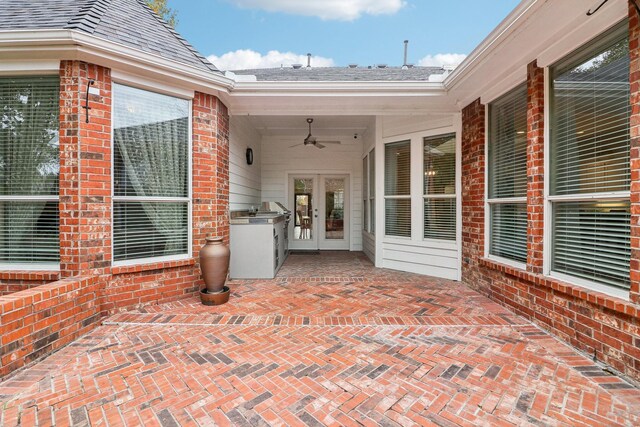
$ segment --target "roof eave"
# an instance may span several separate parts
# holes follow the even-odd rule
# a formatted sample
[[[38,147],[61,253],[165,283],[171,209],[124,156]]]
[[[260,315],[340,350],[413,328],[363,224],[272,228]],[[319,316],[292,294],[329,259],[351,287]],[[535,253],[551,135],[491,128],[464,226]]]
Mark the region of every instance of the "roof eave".
[[[257,82],[236,82],[233,91],[234,95],[243,96],[254,96],[258,95],[265,96],[276,96],[282,94],[290,95],[301,94],[306,96],[321,95],[341,95],[382,96],[386,95],[401,96],[428,96],[447,95],[444,85],[440,82],[410,81],[259,81]]]
[[[114,68],[123,68],[145,75],[151,75],[157,78],[169,78],[177,83],[181,83],[190,88],[208,93],[221,94],[229,93],[234,86],[235,82],[221,74],[212,71],[208,71],[156,55],[147,53],[124,45],[97,37],[77,30],[55,29],[49,30],[33,29],[21,30],[0,31],[0,51],[8,55],[12,52],[21,54],[47,52],[51,55],[59,54],[59,59],[74,59],[87,61]]]

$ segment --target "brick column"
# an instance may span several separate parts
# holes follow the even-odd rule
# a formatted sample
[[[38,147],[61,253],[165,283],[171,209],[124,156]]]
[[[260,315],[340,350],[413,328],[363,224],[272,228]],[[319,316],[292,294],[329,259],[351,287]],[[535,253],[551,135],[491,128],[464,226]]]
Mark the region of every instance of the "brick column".
[[[214,96],[196,92],[193,102],[193,229],[193,253],[196,259],[207,235],[220,236],[228,243],[229,229],[229,141],[228,126],[229,122],[227,109],[221,101]]]
[[[60,71],[61,86],[60,103],[60,249],[61,278],[83,274],[101,274],[110,266],[111,258],[111,79],[110,69],[77,61],[62,61]],[[86,122],[86,110],[82,108],[85,104],[88,79],[95,79],[94,90],[99,90],[100,95],[89,95],[89,123]]]
[[[630,0],[629,5],[629,42],[630,58],[631,112],[630,125],[631,149],[630,153],[631,169],[631,268],[630,276],[631,284],[630,297],[631,301],[640,303],[640,19],[634,6]]]
[[[484,256],[484,220],[485,208],[484,204],[485,176],[485,107],[478,99],[462,110],[462,275],[465,282],[486,294],[490,294],[490,287],[481,276],[479,266],[479,259]]]
[[[543,269],[544,208],[544,81],[544,69],[537,66],[537,60],[528,65],[527,74],[527,175],[528,179],[527,192],[527,209],[528,223],[527,246],[528,253],[527,258],[527,270],[542,275]]]

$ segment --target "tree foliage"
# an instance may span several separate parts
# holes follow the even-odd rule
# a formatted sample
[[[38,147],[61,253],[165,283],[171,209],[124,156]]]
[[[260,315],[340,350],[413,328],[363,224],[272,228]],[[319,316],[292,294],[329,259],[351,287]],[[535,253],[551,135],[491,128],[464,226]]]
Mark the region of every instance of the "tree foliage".
[[[177,11],[174,10],[168,7],[167,0],[147,0],[147,4],[151,9],[168,23],[171,27],[175,28],[178,22],[177,17]]]

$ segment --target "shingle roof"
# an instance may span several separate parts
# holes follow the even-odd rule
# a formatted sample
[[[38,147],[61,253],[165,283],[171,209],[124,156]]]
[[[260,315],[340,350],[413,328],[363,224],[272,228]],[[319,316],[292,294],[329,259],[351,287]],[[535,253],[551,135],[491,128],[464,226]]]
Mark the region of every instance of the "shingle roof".
[[[148,8],[143,0],[0,0],[0,30],[31,29],[73,29],[81,31],[149,53],[154,54],[208,71],[220,72],[217,68],[213,65],[165,22]]]
[[[295,69],[291,67],[281,68],[242,70],[232,71],[238,75],[255,75],[258,81],[429,81],[430,75],[441,75],[445,73],[444,69],[440,67],[416,67],[405,69],[398,67],[376,68],[378,67],[360,67],[356,68],[342,67],[325,67],[311,68],[303,67],[299,69]]]

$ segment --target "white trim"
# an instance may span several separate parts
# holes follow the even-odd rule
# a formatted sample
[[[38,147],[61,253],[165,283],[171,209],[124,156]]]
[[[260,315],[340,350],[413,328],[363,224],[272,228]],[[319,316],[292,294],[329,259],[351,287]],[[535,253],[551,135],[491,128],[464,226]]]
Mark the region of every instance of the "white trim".
[[[512,72],[506,76],[502,76],[499,80],[482,94],[480,98],[482,104],[487,105],[493,102],[499,98],[518,88],[521,84],[526,84],[527,78],[527,66],[519,66]],[[486,115],[488,113],[489,108],[486,108]]]
[[[187,173],[188,183],[188,197],[151,197],[129,196],[115,196],[114,174],[115,160],[115,143],[114,139],[115,133],[115,108],[116,104],[115,99],[116,85],[128,86],[154,93],[159,93],[154,91],[125,84],[115,82],[112,84],[111,123],[111,168],[110,172],[111,178],[111,228],[112,232],[111,239],[111,261],[113,267],[138,265],[171,261],[178,261],[192,258],[193,254],[193,134],[193,100],[176,97],[184,100],[188,102],[188,146],[187,151],[188,169]],[[187,229],[188,233],[187,250],[187,254],[181,254],[157,257],[141,258],[119,261],[115,261],[115,225],[114,204],[117,202],[138,202],[143,201],[165,203],[187,203]],[[176,96],[160,92],[161,94],[171,96]]]
[[[489,254],[485,255],[487,259],[503,264],[507,265],[525,272],[527,271],[527,264],[510,259],[501,257],[496,255]]]
[[[18,195],[14,196],[0,195],[0,201],[59,201],[59,195],[47,195],[21,196]]]
[[[138,75],[136,75],[121,71],[117,69],[112,69],[111,72],[112,81],[115,83],[134,87],[183,99],[192,100],[196,93],[192,90],[187,90],[169,85],[163,82]]]
[[[152,196],[148,197],[140,196],[113,196],[113,201],[124,202],[149,202],[172,203],[183,203],[188,202],[192,199],[189,197],[158,197]]]
[[[491,205],[502,204],[512,204],[527,203],[527,198],[526,196],[524,197],[519,197],[499,198],[487,199],[486,202]]]
[[[60,272],[60,263],[36,263],[32,264],[24,263],[0,263],[0,273],[10,272],[20,272],[24,271],[28,272],[39,271],[51,271]]]
[[[607,285],[594,282],[588,280],[558,272],[550,271],[549,277],[580,287],[586,288],[598,292],[611,296],[623,299],[629,301],[629,291]]]
[[[154,264],[166,262],[170,262],[188,260],[192,258],[191,254],[187,255],[186,254],[182,255],[174,255],[158,257],[148,258],[142,258],[129,260],[119,261],[113,261],[112,266],[115,267],[120,267],[135,266],[149,264]]]
[[[433,199],[454,199],[458,196],[455,194],[430,194],[426,195],[427,194],[421,196],[424,200]]]
[[[489,182],[489,139],[490,105],[486,105],[485,109],[484,126],[485,133],[484,138],[485,145],[484,148],[484,220],[484,244],[483,253],[485,257],[489,257],[490,253],[491,220],[491,206],[488,198]]]
[[[10,76],[18,74],[21,75],[47,75],[52,74],[59,75],[60,69],[60,60],[20,60],[10,61],[12,60],[4,61],[4,60],[0,62],[0,76]]]
[[[543,158],[544,162],[543,172],[543,191],[544,195],[543,218],[543,275],[549,275],[551,268],[551,254],[552,222],[550,217],[552,213],[552,207],[549,199],[550,173],[550,147],[551,125],[550,119],[551,93],[551,76],[549,66],[544,67],[544,123],[545,125],[543,130],[544,136]]]
[[[630,200],[630,191],[622,191],[620,192],[596,193],[575,194],[567,195],[551,195],[547,196],[547,200],[551,202],[577,202],[581,201],[604,200]]]
[[[454,131],[456,134],[456,179],[455,183],[457,200],[456,205],[456,237],[457,259],[457,280],[462,282],[462,244],[463,240],[462,235],[462,212],[463,208],[462,201],[462,115],[459,113],[454,116]],[[485,166],[486,164],[486,157],[485,159]]]
[[[616,26],[624,19],[628,17],[628,3],[625,1],[615,1],[609,3],[581,25],[570,29],[572,30],[562,38],[551,45],[537,55],[538,67],[547,67],[552,65],[595,38],[609,29]]]

